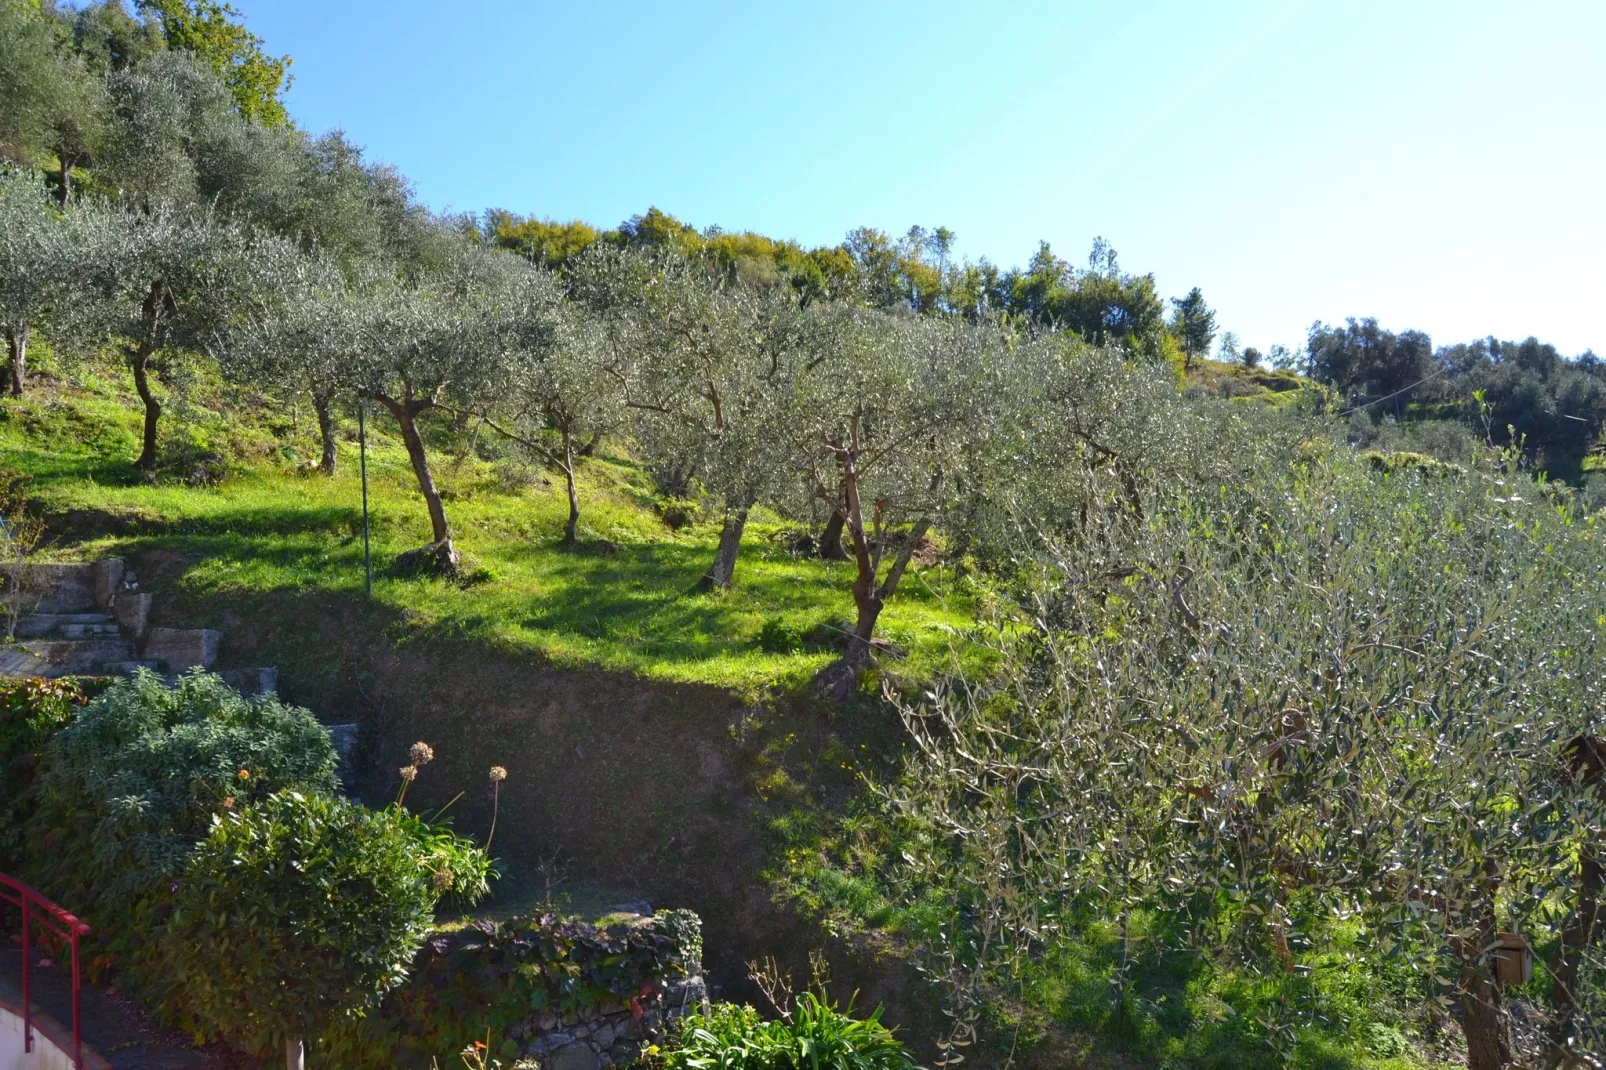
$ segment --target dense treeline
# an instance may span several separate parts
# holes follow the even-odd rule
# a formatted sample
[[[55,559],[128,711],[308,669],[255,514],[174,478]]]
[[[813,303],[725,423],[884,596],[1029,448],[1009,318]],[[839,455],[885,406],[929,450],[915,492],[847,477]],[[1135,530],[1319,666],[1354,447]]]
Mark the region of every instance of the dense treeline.
[[[1394,421],[1455,420],[1473,427],[1497,445],[1518,444],[1537,464],[1558,476],[1576,480],[1606,421],[1606,365],[1590,351],[1570,360],[1534,337],[1518,342],[1489,339],[1435,348],[1429,336],[1419,331],[1390,332],[1371,319],[1351,320],[1341,327],[1314,324],[1308,336],[1304,370],[1313,377],[1339,388],[1352,410],[1367,413],[1374,421],[1387,417]]]
[[[1599,1043],[1602,797],[1597,693],[1603,573],[1596,521],[1523,466],[1580,467],[1605,414],[1593,357],[1570,362],[1536,341],[1449,347],[1361,322],[1312,329],[1304,354],[1268,354],[1339,389],[1356,438],[1377,414],[1450,418],[1480,430],[1448,466],[1351,453],[1321,389],[1277,413],[1190,398],[1176,386],[1218,339],[1215,318],[1198,289],[1168,303],[1103,242],[1075,269],[1043,245],[1024,269],[957,260],[949,230],[856,231],[826,249],[691,227],[654,209],[611,231],[513,216],[439,217],[338,133],[312,138],[286,121],[278,97],[287,68],[209,0],[65,9],[0,0],[4,151],[21,166],[0,177],[0,314],[9,344],[11,392],[27,391],[29,340],[40,331],[63,361],[108,353],[123,364],[146,417],[138,467],[153,479],[162,468],[164,384],[201,359],[251,391],[312,397],[330,472],[338,420],[355,405],[379,406],[395,421],[431,524],[432,541],[401,565],[451,575],[460,561],[434,455],[451,430],[502,435],[565,475],[568,543],[582,538],[577,458],[603,435],[625,443],[669,499],[695,496],[714,509],[722,529],[702,585],[736,584],[744,529],[760,506],[812,526],[816,554],[849,559],[854,611],[840,658],[815,680],[819,695],[848,700],[874,658],[879,617],[923,555],[941,554],[988,584],[1000,671],[899,699],[917,754],[882,794],[877,833],[853,849],[854,874],[923,919],[900,933],[951,997],[955,1041],[1035,993],[1033,968],[1073,953],[1092,931],[1118,933],[1108,992],[1116,1024],[1144,1012],[1131,956],[1161,945],[1276,979],[1278,1002],[1256,1011],[1269,1053],[1287,1057],[1299,1022],[1335,1013],[1312,964],[1349,954],[1380,975],[1367,998],[1396,1007],[1456,999],[1472,1067],[1493,1070],[1514,1057],[1497,951],[1508,928],[1543,946],[1549,967],[1547,1050],[1555,1066]],[[1252,366],[1263,358],[1226,333],[1217,352]]]

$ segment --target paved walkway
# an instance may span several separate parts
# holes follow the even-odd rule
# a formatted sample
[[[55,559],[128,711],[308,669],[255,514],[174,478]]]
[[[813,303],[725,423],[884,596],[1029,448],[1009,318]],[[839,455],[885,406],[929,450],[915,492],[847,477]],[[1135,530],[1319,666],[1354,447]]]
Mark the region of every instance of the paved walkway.
[[[185,1046],[182,1039],[162,1031],[132,1002],[103,988],[84,986],[80,993],[83,1043],[97,1051],[116,1070],[218,1070],[226,1064],[208,1054]],[[37,958],[30,977],[32,1002],[71,1029],[70,970],[63,965],[40,966]],[[11,945],[0,951],[0,994],[20,1006],[21,949]]]

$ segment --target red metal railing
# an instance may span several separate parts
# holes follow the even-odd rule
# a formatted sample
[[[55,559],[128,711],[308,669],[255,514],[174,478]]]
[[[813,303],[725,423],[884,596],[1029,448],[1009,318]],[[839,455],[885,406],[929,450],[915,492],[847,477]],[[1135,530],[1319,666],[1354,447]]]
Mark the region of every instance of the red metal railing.
[[[30,886],[0,872],[0,902],[6,902],[20,908],[22,920],[22,998],[24,1021],[25,1052],[33,1051],[32,1010],[30,986],[32,922],[36,920],[50,933],[68,942],[71,949],[71,994],[74,1068],[82,1068],[82,1051],[80,1009],[80,969],[79,956],[80,938],[91,933],[89,926],[45,897]]]

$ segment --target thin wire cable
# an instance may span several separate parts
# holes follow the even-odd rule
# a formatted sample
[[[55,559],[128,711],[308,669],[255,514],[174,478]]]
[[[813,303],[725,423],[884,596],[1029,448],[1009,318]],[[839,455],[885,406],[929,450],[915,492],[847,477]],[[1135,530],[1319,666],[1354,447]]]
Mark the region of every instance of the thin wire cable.
[[[1390,394],[1353,407],[1338,414],[1340,417],[1347,416],[1353,413],[1390,399],[1414,389],[1443,374],[1450,370],[1447,364],[1420,380]]]

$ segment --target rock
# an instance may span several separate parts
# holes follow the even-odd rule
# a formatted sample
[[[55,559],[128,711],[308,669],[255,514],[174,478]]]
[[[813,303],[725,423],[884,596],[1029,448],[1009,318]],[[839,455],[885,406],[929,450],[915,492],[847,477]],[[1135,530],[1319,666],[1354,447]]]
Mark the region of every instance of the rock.
[[[30,563],[21,569],[21,598],[24,612],[55,614],[86,613],[97,609],[95,593],[96,586],[93,565],[86,563]],[[5,575],[5,590],[8,595],[12,592],[18,571],[15,565],[0,566],[0,574]]]
[[[260,667],[256,668],[240,668],[225,670],[219,674],[226,683],[240,691],[243,695],[251,696],[275,693],[277,684],[277,669],[273,667]]]
[[[652,906],[646,899],[630,901],[613,906],[612,911],[616,913],[622,913],[648,917],[654,913]]]
[[[137,641],[143,638],[148,628],[153,596],[148,593],[137,593],[126,589],[117,596],[112,608],[112,612],[117,621]]]
[[[123,578],[126,570],[124,562],[118,558],[104,558],[93,563],[94,595],[97,606],[104,610],[109,609],[122,589]]]
[[[543,1065],[548,1070],[600,1070],[602,1063],[598,1053],[585,1044],[574,1043],[551,1051]]]
[[[169,672],[180,673],[196,668],[209,669],[216,661],[222,633],[211,629],[186,629],[156,628],[151,630],[145,644],[144,657],[165,662]]]
[[[418,549],[402,553],[396,558],[394,567],[396,572],[403,575],[432,575],[448,577],[457,577],[461,563],[461,557],[448,539]]]
[[[615,1031],[613,1026],[606,1023],[600,1023],[590,1038],[591,1043],[598,1049],[606,1049],[611,1047],[615,1038]]]

